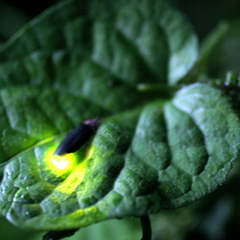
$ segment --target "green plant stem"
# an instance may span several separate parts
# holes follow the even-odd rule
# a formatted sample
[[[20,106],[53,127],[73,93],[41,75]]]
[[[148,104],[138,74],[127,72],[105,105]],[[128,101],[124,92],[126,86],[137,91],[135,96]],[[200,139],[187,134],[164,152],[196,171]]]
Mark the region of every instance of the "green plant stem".
[[[181,83],[186,84],[191,84],[199,81],[199,79],[203,76],[204,76],[207,71],[207,67],[208,63],[207,63],[211,54],[217,45],[223,38],[227,33],[229,30],[229,25],[227,22],[223,21],[224,22],[220,22],[204,40],[201,45],[198,59],[192,69],[181,81]]]
[[[152,232],[151,228],[151,224],[150,219],[148,215],[144,216],[140,218],[142,229],[142,239],[140,240],[151,240]]]
[[[223,21],[218,24],[206,38],[201,45],[200,51],[200,55],[197,64],[200,65],[205,65],[207,60],[208,60],[209,56],[212,52],[213,50],[216,46],[227,33],[229,30],[229,25],[227,22]]]
[[[183,86],[171,86],[163,84],[143,83],[137,85],[137,90],[141,92],[159,92],[160,94],[164,94],[166,97],[169,96],[170,96],[181,88]],[[161,96],[164,97],[163,95]]]

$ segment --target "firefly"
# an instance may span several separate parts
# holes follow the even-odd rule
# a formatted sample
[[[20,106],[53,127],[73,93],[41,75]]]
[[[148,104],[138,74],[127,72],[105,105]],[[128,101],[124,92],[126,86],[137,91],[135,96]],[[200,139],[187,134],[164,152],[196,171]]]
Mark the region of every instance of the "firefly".
[[[89,120],[85,121],[74,129],[70,134],[66,136],[66,138],[62,141],[58,147],[55,152],[55,156],[56,155],[62,156],[66,154],[75,152],[76,151],[81,147],[89,140],[93,133],[97,130],[100,125],[98,119],[92,119],[94,120]]]

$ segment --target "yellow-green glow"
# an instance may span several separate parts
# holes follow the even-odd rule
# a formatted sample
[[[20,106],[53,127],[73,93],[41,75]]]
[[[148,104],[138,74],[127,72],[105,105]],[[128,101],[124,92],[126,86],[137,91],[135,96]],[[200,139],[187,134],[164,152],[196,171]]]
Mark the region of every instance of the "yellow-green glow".
[[[65,193],[68,195],[75,191],[76,189],[79,185],[84,179],[85,174],[87,169],[86,161],[85,161],[81,163],[80,163],[68,177],[64,182],[64,183],[59,185],[56,189],[58,192]]]
[[[67,154],[63,156],[54,156],[54,154],[56,147],[48,150],[44,159],[45,165],[56,177],[60,176],[66,173],[69,173],[61,184],[58,185],[55,190],[56,191],[60,193],[65,194],[66,198],[72,193],[75,192],[79,185],[84,181],[85,175],[87,171],[88,165],[88,160],[92,157],[93,153],[94,152],[93,147],[89,148],[84,158],[85,159],[78,159],[79,155],[76,153]]]
[[[64,182],[64,183],[60,185],[57,187],[57,191],[68,194],[68,195],[75,191],[76,189],[79,185],[84,179],[87,169],[88,163],[87,165],[88,159],[90,159],[91,158],[94,151],[92,147],[90,147],[85,157],[74,169],[68,177]]]
[[[72,169],[71,164],[72,166],[72,162],[70,158],[69,160],[69,156],[65,157],[66,156],[62,157],[56,156],[54,158],[53,156],[52,162],[58,169],[63,170]]]
[[[67,154],[63,156],[54,155],[55,149],[56,151],[56,146],[51,148],[46,152],[45,157],[43,160],[45,168],[46,170],[46,168],[51,171],[51,173],[58,177],[68,173],[69,174],[62,184],[57,187],[57,191],[64,193],[69,193],[74,192],[78,185],[84,180],[85,174],[87,171],[88,164],[88,160],[92,157],[93,153],[94,152],[93,147],[89,148],[84,158],[85,159],[79,159],[79,155],[76,153]]]
[[[76,166],[77,164],[76,154],[73,153],[67,154],[63,156],[57,156],[59,155],[54,156],[55,148],[52,148],[47,151],[44,161],[47,163],[49,169],[54,173],[57,175],[72,171]]]

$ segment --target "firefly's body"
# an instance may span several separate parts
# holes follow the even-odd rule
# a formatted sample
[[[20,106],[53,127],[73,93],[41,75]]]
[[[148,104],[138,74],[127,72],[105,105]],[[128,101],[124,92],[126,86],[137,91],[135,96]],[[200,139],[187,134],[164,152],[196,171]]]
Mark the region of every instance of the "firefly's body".
[[[64,155],[68,153],[71,153],[76,151],[86,143],[90,138],[94,132],[99,126],[99,122],[95,119],[93,120],[88,120],[84,122],[81,124],[70,133],[61,143],[58,147],[55,152],[56,155],[60,155],[60,156]]]

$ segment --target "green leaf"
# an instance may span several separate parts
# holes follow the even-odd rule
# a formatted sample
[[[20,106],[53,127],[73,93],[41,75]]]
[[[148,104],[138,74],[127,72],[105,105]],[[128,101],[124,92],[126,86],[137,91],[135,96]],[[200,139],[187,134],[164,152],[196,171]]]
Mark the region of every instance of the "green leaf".
[[[0,114],[2,178],[0,189],[0,211],[10,221],[18,226],[42,230],[57,230],[74,229],[107,219],[131,216],[139,217],[166,209],[181,207],[209,193],[222,184],[239,152],[239,123],[226,96],[220,91],[205,85],[194,85],[185,87],[172,99],[163,98],[159,93],[141,92],[137,91],[137,84],[144,82],[150,84],[175,85],[190,70],[197,56],[196,38],[185,19],[164,1],[150,0],[86,1],[73,0],[59,4],[32,22],[0,49]],[[90,141],[76,152],[62,157],[54,156],[55,150],[68,131],[83,121],[97,117],[101,118],[102,124]]]
[[[5,166],[1,188],[1,211],[10,221],[19,226],[38,229],[73,229],[109,218],[132,216],[138,217],[146,214],[155,213],[165,209],[181,207],[209,193],[218,187],[225,179],[238,153],[240,137],[240,128],[239,121],[231,110],[228,100],[221,92],[204,85],[193,85],[180,91],[172,101],[157,101],[140,108],[106,118],[94,137],[92,143],[76,153],[78,163],[74,162],[69,171],[52,166],[54,162],[52,155],[61,137],[48,139],[26,150],[15,157]],[[37,117],[41,109],[36,108],[35,113]],[[50,126],[43,129],[50,131]],[[24,117],[28,119],[30,112]]]
[[[49,58],[53,57],[60,51],[64,50],[68,53],[76,55],[80,55],[90,59],[115,76],[131,84],[144,81],[151,82],[158,82],[174,84],[178,82],[192,67],[197,57],[197,39],[186,19],[164,1],[150,0],[143,2],[139,0],[120,0],[111,2],[95,0],[89,1],[70,0],[62,3],[41,15],[40,17],[30,23],[17,34],[5,45],[0,47],[0,61],[3,62],[10,60],[20,60],[32,54],[32,62],[37,72],[48,59],[44,56],[45,61],[41,59],[37,59],[36,53],[42,51],[50,53]],[[27,66],[22,62],[20,62],[22,68],[28,71]],[[24,76],[25,81],[34,81],[34,79]],[[51,68],[47,70],[51,73]]]
[[[140,239],[142,234],[140,226],[140,223],[138,219],[131,218],[128,218],[124,219],[113,219],[101,222],[97,224],[94,224],[86,228],[83,228],[79,231],[75,233],[73,237],[67,238],[70,240],[77,240],[82,239],[86,240],[99,239],[97,240],[114,239],[118,240],[127,239]],[[117,232],[116,234],[116,230],[117,228]]]

